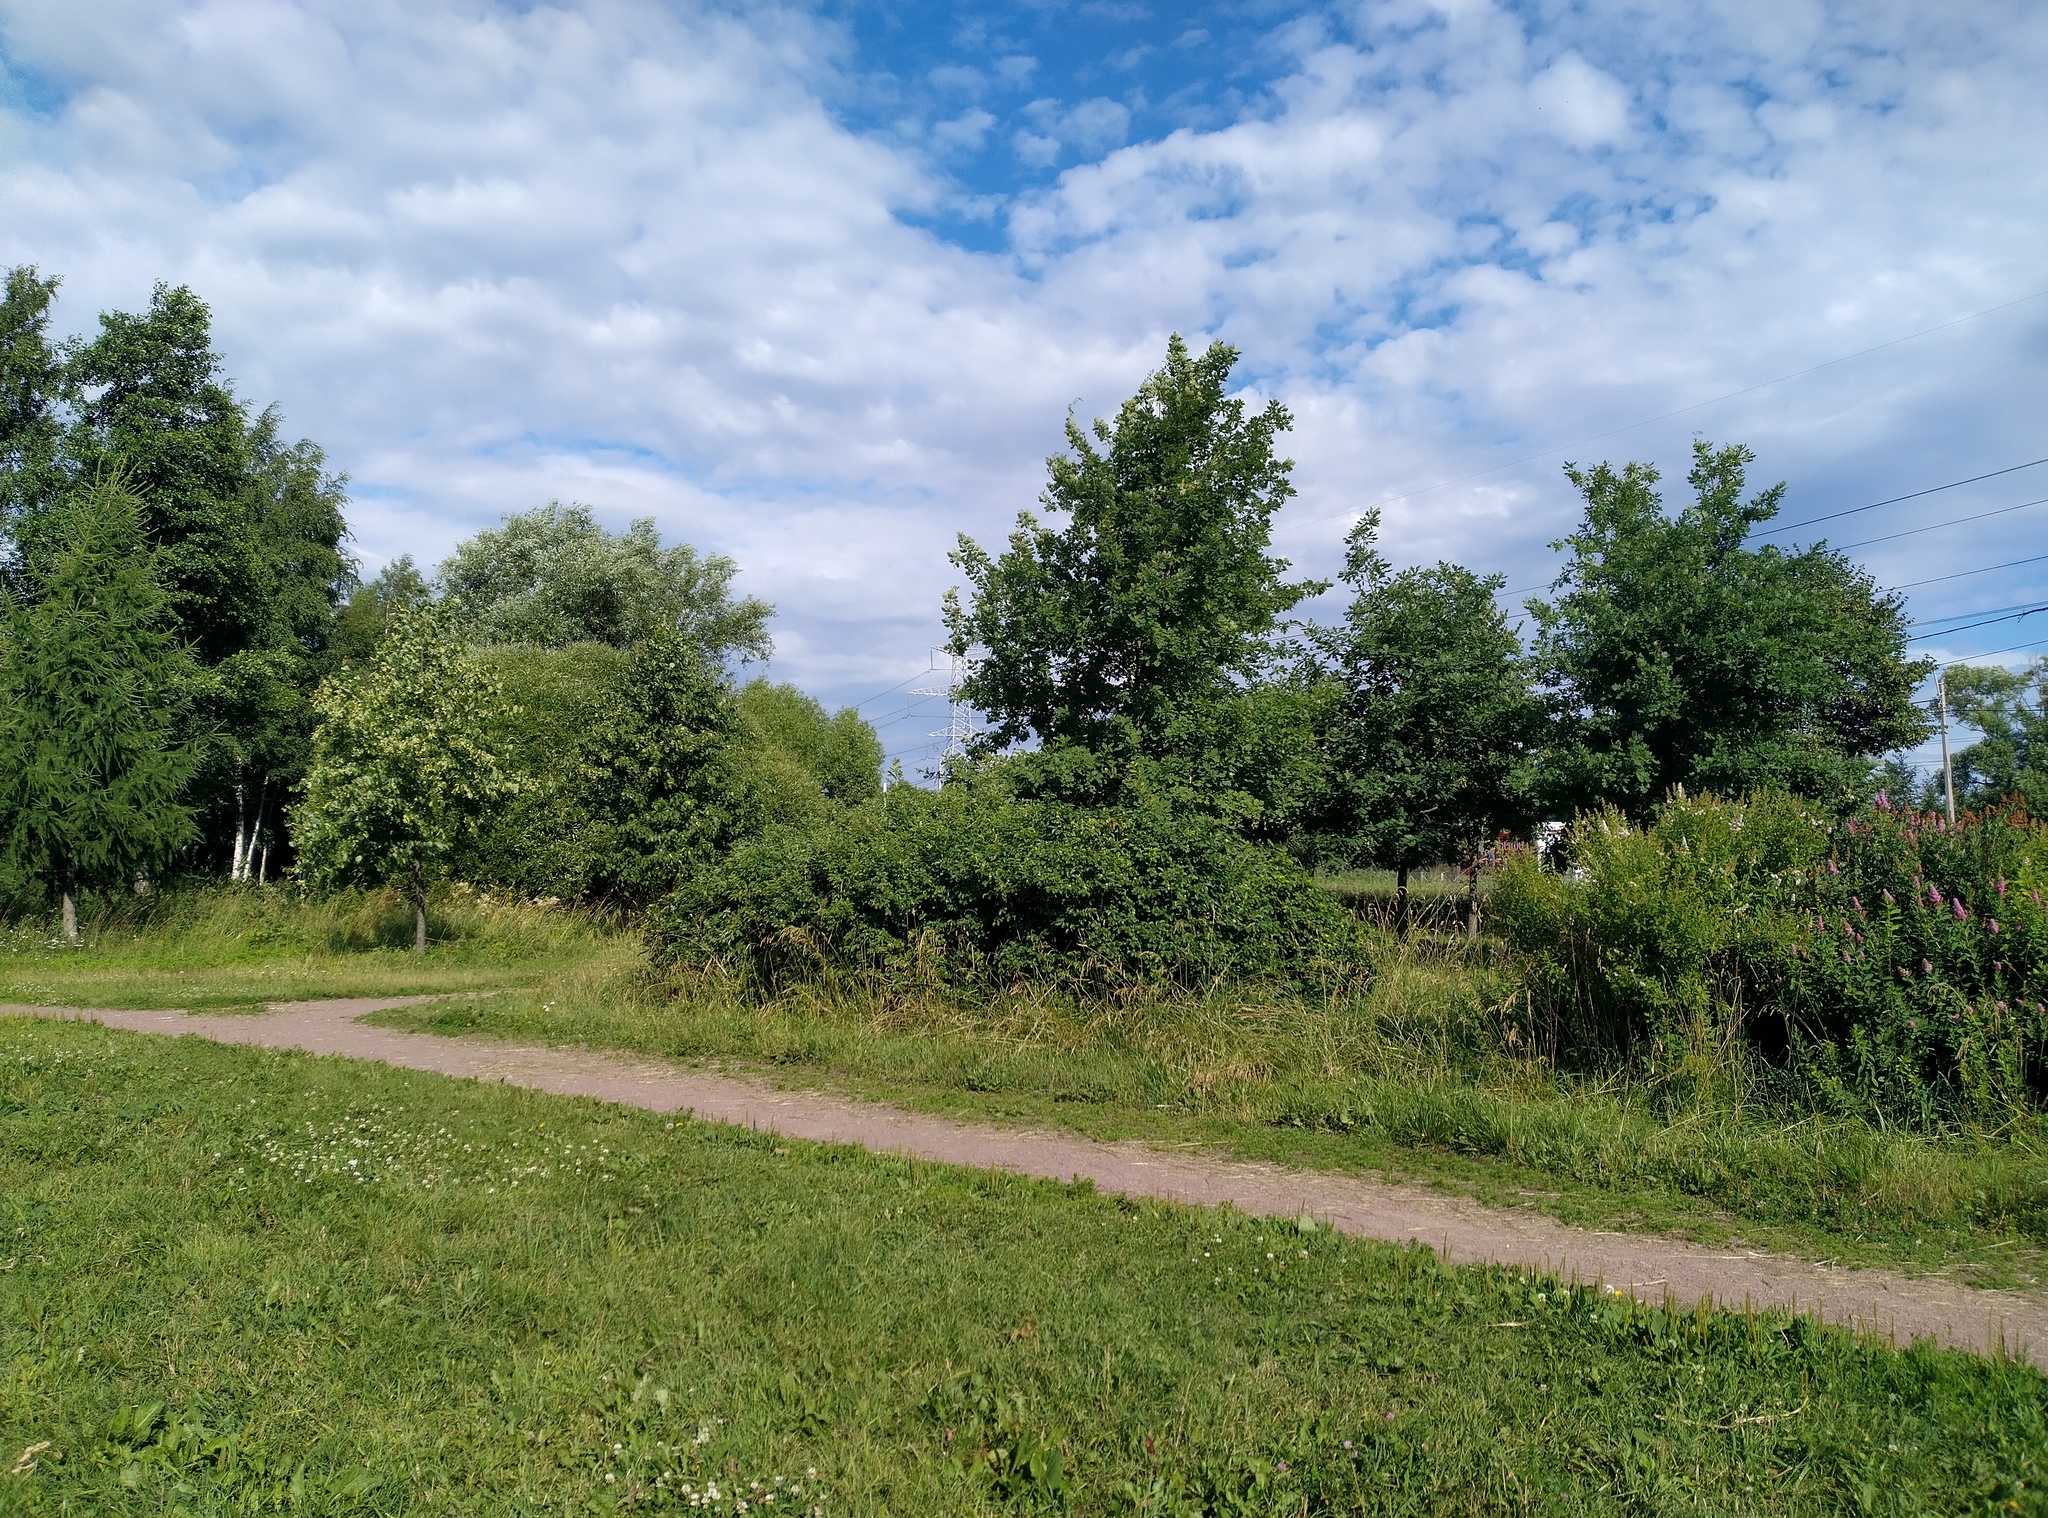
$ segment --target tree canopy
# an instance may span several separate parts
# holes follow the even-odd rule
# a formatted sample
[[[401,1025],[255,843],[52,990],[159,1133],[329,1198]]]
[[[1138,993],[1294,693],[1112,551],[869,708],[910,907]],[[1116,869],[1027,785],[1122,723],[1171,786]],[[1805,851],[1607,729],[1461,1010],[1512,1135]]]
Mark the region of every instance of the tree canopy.
[[[109,478],[70,494],[50,512],[24,575],[32,595],[8,598],[0,628],[0,842],[16,868],[55,887],[63,900],[65,936],[77,938],[75,902],[80,887],[123,887],[137,870],[152,868],[193,836],[192,812],[181,796],[194,764],[193,750],[177,734],[179,708],[190,666],[140,530],[139,507],[120,480]]]
[[[1736,794],[1765,787],[1785,788],[1832,803],[1860,792],[1878,755],[1916,743],[1926,729],[1912,693],[1931,665],[1906,658],[1908,620],[1902,596],[1878,591],[1867,572],[1821,543],[1800,551],[1747,546],[1754,529],[1775,517],[1785,488],[1780,484],[1745,498],[1749,449],[1697,443],[1689,479],[1695,500],[1675,516],[1665,514],[1655,469],[1640,463],[1566,470],[1586,503],[1582,524],[1556,547],[1571,554],[1549,597],[1527,603],[1538,627],[1534,655],[1554,725],[1533,777],[1535,794],[1558,816],[1607,802],[1639,815],[1678,784]]]
[[[765,658],[772,648],[766,625],[774,609],[755,597],[735,597],[730,585],[738,566],[723,554],[700,555],[688,543],[662,548],[653,518],[636,519],[623,534],[606,531],[587,506],[555,503],[506,517],[501,526],[468,538],[440,568],[440,582],[471,636],[482,642],[528,642],[551,647],[589,640],[627,649],[650,637],[677,632],[716,660]]]
[[[1953,756],[1958,790],[1973,805],[1987,804],[2015,794],[2023,796],[2035,815],[2048,817],[2048,659],[2036,659],[2026,672],[2014,672],[1988,666],[1962,666],[1947,673],[1948,698],[1953,717],[1962,725],[1976,729],[1982,737]]]
[[[991,720],[984,746],[997,749],[1030,741],[1108,751],[1157,752],[1177,726],[1228,696],[1269,657],[1280,617],[1321,585],[1286,581],[1287,561],[1269,555],[1272,516],[1292,494],[1290,461],[1275,455],[1275,439],[1291,420],[1277,400],[1255,414],[1225,391],[1238,351],[1216,342],[1197,358],[1175,334],[1163,365],[1121,408],[1113,424],[1098,419],[1089,434],[1069,417],[1066,453],[1052,456],[1041,505],[1068,520],[1056,530],[1026,511],[999,558],[963,535],[951,557],[972,587],[966,604],[950,592],[943,611],[953,653],[979,655],[961,694]]]
[[[1521,820],[1526,759],[1542,734],[1542,707],[1530,689],[1520,638],[1496,603],[1504,576],[1483,577],[1447,562],[1395,572],[1376,546],[1378,515],[1370,512],[1349,534],[1344,580],[1356,591],[1341,627],[1318,630],[1314,638],[1337,689],[1326,727],[1330,761],[1327,808],[1319,823],[1339,854],[1396,871],[1473,856],[1481,843]]]
[[[367,665],[345,664],[323,683],[314,701],[320,720],[295,822],[301,872],[320,884],[401,884],[415,901],[416,948],[426,947],[426,890],[445,874],[491,812],[519,789],[501,756],[504,703],[498,684],[481,664],[466,653],[439,609],[425,607],[397,614]]]

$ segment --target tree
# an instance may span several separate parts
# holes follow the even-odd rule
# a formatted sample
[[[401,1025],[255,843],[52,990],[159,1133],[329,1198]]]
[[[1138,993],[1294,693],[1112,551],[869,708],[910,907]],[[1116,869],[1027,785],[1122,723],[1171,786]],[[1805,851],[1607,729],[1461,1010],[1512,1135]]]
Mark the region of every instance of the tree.
[[[1651,466],[1566,468],[1586,504],[1580,528],[1554,547],[1571,551],[1551,598],[1527,603],[1539,626],[1534,656],[1556,725],[1535,769],[1535,795],[1561,813],[1610,803],[1641,816],[1675,785],[1737,793],[1773,786],[1844,805],[1866,790],[1875,755],[1916,743],[1926,730],[1912,693],[1931,665],[1906,659],[1908,621],[1902,597],[1877,591],[1868,573],[1822,543],[1797,552],[1744,546],[1753,529],[1777,515],[1782,484],[1743,499],[1750,451],[1698,442],[1689,478],[1696,500],[1675,517],[1665,515]]]
[[[334,651],[338,660],[367,660],[373,655],[388,626],[399,613],[421,609],[434,601],[432,589],[409,555],[401,555],[387,564],[372,581],[355,583],[336,613],[332,634]]]
[[[9,598],[0,636],[0,838],[16,866],[57,887],[66,941],[77,942],[77,896],[81,888],[115,888],[194,836],[190,810],[179,801],[195,756],[174,734],[177,709],[190,669],[140,530],[138,503],[120,481],[108,478],[51,508],[39,537],[41,555],[28,566],[29,599]]]
[[[102,313],[99,333],[72,356],[67,377],[78,406],[66,440],[67,451],[82,476],[118,466],[142,506],[143,528],[181,628],[202,663],[213,664],[254,641],[265,617],[263,556],[252,521],[246,488],[251,434],[245,413],[222,374],[221,358],[211,348],[210,311],[189,288],[157,285],[146,314]]]
[[[2048,658],[2041,658],[2022,673],[1991,667],[1958,667],[1947,672],[1950,709],[1961,724],[1978,730],[1982,738],[1953,757],[1958,790],[1966,793],[1971,805],[1984,805],[2014,794],[2022,796],[2035,816],[2048,816]]]
[[[0,548],[11,560],[22,525],[41,516],[53,504],[62,482],[60,457],[65,376],[62,354],[48,339],[49,316],[58,280],[42,278],[32,266],[9,269],[0,301]]]
[[[627,649],[645,638],[675,631],[695,642],[713,659],[766,657],[772,646],[765,626],[774,609],[753,597],[735,599],[730,588],[737,566],[724,555],[701,556],[687,543],[663,549],[653,519],[636,519],[623,535],[606,532],[586,506],[554,504],[504,518],[503,525],[470,538],[440,567],[440,582],[478,642],[530,642],[552,647],[578,641],[596,641]]]
[[[324,682],[313,699],[319,720],[303,794],[294,821],[301,870],[322,885],[401,883],[415,907],[415,950],[426,951],[426,900],[429,886],[446,875],[459,850],[471,843],[481,822],[519,789],[501,758],[498,726],[505,713],[498,683],[463,649],[438,608],[400,611],[366,665],[345,664]]]
[[[1052,456],[1042,506],[1069,519],[1059,531],[1022,512],[1005,553],[995,559],[964,535],[951,557],[972,585],[970,605],[949,592],[944,613],[953,653],[982,652],[961,693],[992,722],[983,746],[993,750],[1034,740],[1046,747],[1074,745],[1104,753],[1159,754],[1268,661],[1280,617],[1323,585],[1283,581],[1288,562],[1269,556],[1272,516],[1292,494],[1291,461],[1274,456],[1274,439],[1291,421],[1278,401],[1252,416],[1224,391],[1238,352],[1218,342],[1197,359],[1175,334],[1163,366],[1122,406],[1114,424],[1096,421],[1092,439],[1069,417],[1066,454]]]
[[[591,824],[589,889],[596,895],[639,905],[675,887],[686,873],[752,829],[754,809],[733,748],[740,719],[721,669],[695,641],[678,631],[644,637],[635,643],[628,666],[610,688],[579,754],[578,793]]]
[[[1323,824],[1338,850],[1397,873],[1400,921],[1406,927],[1408,874],[1416,866],[1455,859],[1475,860],[1481,843],[1521,819],[1523,766],[1541,731],[1542,707],[1530,688],[1520,638],[1496,604],[1504,576],[1483,577],[1449,563],[1394,572],[1375,546],[1379,515],[1374,511],[1349,534],[1344,579],[1356,592],[1342,625],[1313,633],[1337,689],[1326,732],[1332,772]]]
[[[880,795],[883,751],[878,735],[853,707],[844,708],[829,718],[821,704],[794,686],[757,679],[738,690],[736,699],[740,715],[761,745],[790,757],[821,795],[842,803],[856,803]]]

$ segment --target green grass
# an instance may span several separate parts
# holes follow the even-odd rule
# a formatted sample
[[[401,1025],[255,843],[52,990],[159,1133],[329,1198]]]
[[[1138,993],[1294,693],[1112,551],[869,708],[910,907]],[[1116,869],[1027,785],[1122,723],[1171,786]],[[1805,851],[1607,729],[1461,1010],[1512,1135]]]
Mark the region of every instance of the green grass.
[[[2037,1123],[2001,1133],[1930,1137],[1881,1132],[1858,1122],[1791,1118],[1767,1107],[1673,1106],[1668,1093],[1635,1082],[1567,1077],[1532,1055],[1514,1012],[1515,981],[1490,944],[1418,936],[1406,949],[1387,943],[1369,996],[1322,1008],[1218,997],[1104,1005],[1025,995],[971,1002],[809,989],[771,1000],[740,998],[713,980],[662,988],[645,976],[635,938],[574,913],[454,889],[435,901],[433,950],[414,957],[405,903],[392,896],[340,896],[309,902],[277,891],[189,893],[91,923],[85,950],[51,950],[44,936],[16,928],[0,961],[0,1000],[255,1011],[263,1000],[325,995],[498,992],[482,998],[383,1014],[378,1021],[432,1031],[607,1047],[760,1069],[787,1085],[818,1085],[961,1117],[1058,1125],[1101,1137],[1135,1137],[1428,1184],[1497,1204],[1536,1207],[1567,1222],[1775,1248],[1816,1258],[1950,1274],[1973,1283],[2037,1288],[2048,1275],[2048,1143]]]
[[[804,1488],[759,1512],[888,1513],[2048,1513],[2048,1387],[2032,1368],[1918,1347],[1906,1353],[1784,1317],[1657,1311],[1506,1271],[1444,1268],[1430,1255],[1247,1219],[663,1120],[648,1114],[368,1065],[25,1021],[0,1022],[0,1512],[578,1513],[683,1510],[715,1480],[723,1513],[756,1481]]]
[[[619,952],[621,945],[584,916],[458,887],[437,892],[428,913],[432,948],[424,958],[411,952],[413,921],[410,906],[394,891],[340,893],[308,901],[284,886],[257,890],[190,889],[88,904],[81,948],[65,947],[46,923],[18,923],[0,932],[0,1002],[113,1007],[178,1007],[216,1011],[259,1011],[264,1002],[323,997],[470,991],[535,983],[537,978]]]
[[[1783,1249],[1815,1258],[1951,1274],[1974,1283],[2035,1287],[2048,1272],[2048,1148],[2037,1129],[1936,1138],[1881,1132],[1859,1122],[1788,1118],[1770,1109],[1670,1108],[1641,1084],[1570,1078],[1529,1054],[1502,999],[1509,982],[1485,968],[1481,948],[1390,951],[1368,999],[1321,1008],[1215,998],[1103,1006],[1026,995],[973,1003],[810,990],[771,1000],[736,997],[714,981],[666,989],[619,961],[563,972],[535,990],[381,1014],[374,1021],[427,1031],[585,1044],[763,1069],[785,1085],[817,1084],[949,1115],[1066,1126],[1095,1136],[1206,1144],[1241,1155],[1416,1181],[1503,1205],[1534,1206],[1568,1222]]]

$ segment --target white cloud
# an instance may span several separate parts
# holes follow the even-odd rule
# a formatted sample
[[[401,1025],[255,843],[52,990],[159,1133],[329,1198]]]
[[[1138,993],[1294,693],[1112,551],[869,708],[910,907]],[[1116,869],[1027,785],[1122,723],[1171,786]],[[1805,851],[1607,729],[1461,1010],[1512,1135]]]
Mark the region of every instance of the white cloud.
[[[1576,53],[1568,53],[1530,81],[1529,93],[1541,123],[1567,143],[1582,148],[1613,144],[1620,139],[1626,127],[1629,101],[1627,92],[1615,78],[1593,67]]]
[[[972,254],[910,224],[962,202],[919,153],[843,127],[825,106],[847,44],[801,12],[590,0],[518,8],[401,6],[393,0],[157,0],[92,6],[0,0],[0,59],[20,85],[0,110],[0,257],[65,275],[65,320],[143,303],[155,278],[190,281],[209,301],[240,388],[325,444],[354,478],[364,550],[432,559],[497,513],[563,495],[738,555],[749,586],[782,605],[780,671],[842,698],[888,685],[924,659],[954,530],[994,537],[1032,496],[1064,413],[1110,411],[1178,329],[1238,343],[1249,379],[1294,408],[1301,497],[1282,533],[1289,552],[1323,570],[1354,510],[1897,337],[2034,289],[2047,209],[2047,18],[2018,6],[1955,20],[1915,7],[1558,8],[1533,22],[1488,4],[1372,9],[1353,27],[1316,16],[1285,34],[1292,61],[1237,122],[1136,144],[1118,101],[1044,102],[1012,147],[1028,163],[1085,160],[1011,206],[1011,252]],[[1793,479],[1795,514],[1874,499],[2031,456],[2046,301],[1577,449],[1679,465],[1692,430],[1752,441],[1765,477]],[[1572,508],[1551,456],[1388,504],[1387,542],[1399,558],[1462,557],[1530,584]],[[1987,530],[1871,549],[1882,574],[1913,560],[1961,569],[2003,556]],[[996,122],[972,109],[931,130],[937,143],[971,148]],[[1013,84],[1032,72],[1021,55],[992,67]]]

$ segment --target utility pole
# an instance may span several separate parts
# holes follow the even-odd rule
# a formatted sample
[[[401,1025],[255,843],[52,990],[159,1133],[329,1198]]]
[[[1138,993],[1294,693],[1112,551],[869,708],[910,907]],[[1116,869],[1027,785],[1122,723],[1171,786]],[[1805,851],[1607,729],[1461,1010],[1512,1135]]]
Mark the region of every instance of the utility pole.
[[[1946,677],[1945,671],[1938,677],[1937,700],[1940,718],[1942,760],[1947,820],[1952,826],[1956,819],[1953,779],[1949,737],[1949,715],[1946,694]]]

